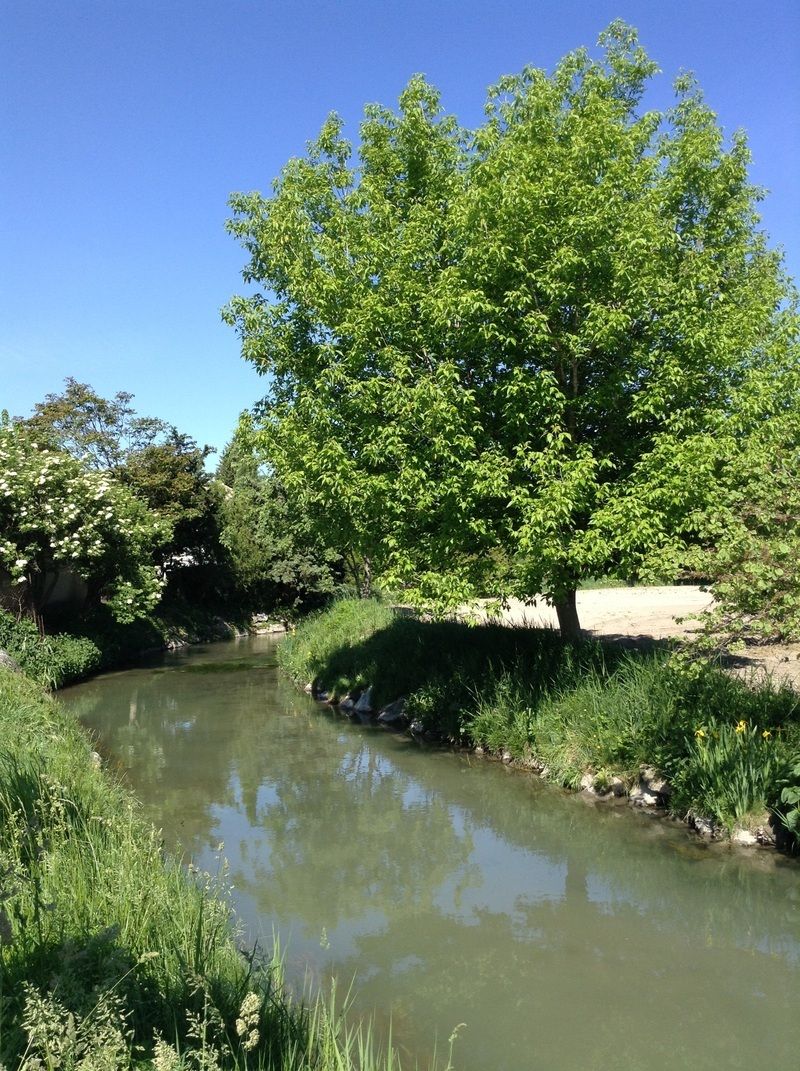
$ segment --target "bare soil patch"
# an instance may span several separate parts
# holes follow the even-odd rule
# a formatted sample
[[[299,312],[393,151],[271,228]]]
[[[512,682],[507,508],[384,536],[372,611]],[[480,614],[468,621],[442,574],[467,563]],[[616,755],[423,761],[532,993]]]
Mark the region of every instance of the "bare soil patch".
[[[605,588],[580,590],[577,594],[577,607],[582,628],[589,634],[603,639],[660,640],[690,636],[698,626],[696,616],[711,606],[713,599],[711,594],[695,585]],[[800,688],[800,644],[770,645],[749,648],[733,661],[732,668],[743,675],[770,676],[777,680],[785,680]],[[508,624],[558,628],[555,609],[540,599],[531,605],[515,600],[497,614],[488,609],[483,611],[486,617]]]

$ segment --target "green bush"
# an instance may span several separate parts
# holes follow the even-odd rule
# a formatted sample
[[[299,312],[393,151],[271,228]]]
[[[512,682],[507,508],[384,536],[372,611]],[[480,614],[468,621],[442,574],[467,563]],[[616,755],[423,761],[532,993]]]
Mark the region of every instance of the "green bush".
[[[781,789],[780,800],[776,813],[789,835],[794,838],[796,842],[800,843],[800,752],[798,752],[793,763],[779,782]]]
[[[39,683],[50,688],[57,688],[88,675],[100,667],[102,659],[100,648],[90,638],[60,633],[48,636],[41,636],[35,623],[28,618],[17,618],[5,611],[0,610],[0,647],[16,660],[25,673]]]

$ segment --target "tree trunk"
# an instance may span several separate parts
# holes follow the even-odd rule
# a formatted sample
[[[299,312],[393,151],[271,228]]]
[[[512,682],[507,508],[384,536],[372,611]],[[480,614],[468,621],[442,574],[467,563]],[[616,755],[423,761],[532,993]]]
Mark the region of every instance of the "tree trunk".
[[[576,590],[572,589],[564,594],[560,599],[555,602],[555,606],[562,638],[568,640],[580,638],[581,632],[576,604]]]
[[[361,599],[369,599],[372,595],[372,581],[371,560],[368,556],[363,559],[363,569],[362,578],[360,586]]]

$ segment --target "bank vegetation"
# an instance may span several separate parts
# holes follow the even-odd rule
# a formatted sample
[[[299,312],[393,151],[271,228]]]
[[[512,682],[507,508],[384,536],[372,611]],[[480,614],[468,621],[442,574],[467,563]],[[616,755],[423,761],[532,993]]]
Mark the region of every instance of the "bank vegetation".
[[[147,1068],[157,1071],[244,1069],[287,1071],[397,1068],[397,1060],[374,1045],[368,1028],[348,1023],[342,1004],[329,995],[306,1004],[291,998],[284,984],[279,957],[243,946],[231,918],[223,873],[191,875],[178,859],[164,853],[158,832],[143,822],[137,802],[94,761],[86,733],[59,705],[23,674],[0,668],[0,1065],[12,1071]]]
[[[419,735],[483,751],[522,764],[566,787],[588,789],[600,798],[639,788],[643,769],[658,787],[653,794],[670,813],[717,834],[740,830],[790,849],[800,829],[800,695],[788,686],[743,681],[704,659],[691,659],[664,645],[637,649],[591,640],[566,641],[554,630],[423,620],[376,600],[343,600],[303,622],[279,649],[280,662],[293,679],[331,702],[355,701],[370,688],[369,707],[375,711],[403,698],[403,723]]]

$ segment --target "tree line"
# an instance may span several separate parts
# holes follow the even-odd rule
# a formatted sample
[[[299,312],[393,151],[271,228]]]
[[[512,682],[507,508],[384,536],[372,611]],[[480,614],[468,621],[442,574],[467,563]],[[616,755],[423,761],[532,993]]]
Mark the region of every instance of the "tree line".
[[[240,618],[261,610],[291,617],[331,588],[336,578],[336,555],[319,545],[275,478],[257,460],[244,422],[225,450],[214,473],[205,466],[212,451],[161,419],[136,414],[131,393],[120,392],[108,400],[87,385],[67,378],[62,394],[49,394],[26,419],[3,416],[0,431],[0,574],[5,607],[35,616],[51,628],[73,623],[70,618],[102,609],[123,625],[149,614],[163,601],[203,607]],[[68,578],[68,596],[57,596]]]

